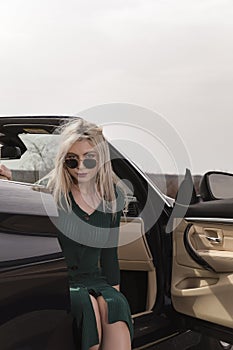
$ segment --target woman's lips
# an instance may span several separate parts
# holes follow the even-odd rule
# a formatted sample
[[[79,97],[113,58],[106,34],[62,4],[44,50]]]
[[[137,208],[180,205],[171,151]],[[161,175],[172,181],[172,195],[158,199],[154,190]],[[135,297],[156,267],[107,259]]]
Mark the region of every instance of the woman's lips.
[[[86,173],[78,173],[78,176],[86,176],[88,174]]]

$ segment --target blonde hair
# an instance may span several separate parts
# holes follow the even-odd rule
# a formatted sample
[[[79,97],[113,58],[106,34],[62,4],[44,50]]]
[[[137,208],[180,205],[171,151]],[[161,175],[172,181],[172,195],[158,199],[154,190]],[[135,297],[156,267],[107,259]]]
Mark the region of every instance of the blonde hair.
[[[117,208],[115,191],[114,186],[115,185],[121,189],[125,198],[125,208],[128,204],[126,193],[126,189],[118,177],[114,172],[111,165],[110,153],[108,144],[102,132],[102,128],[93,123],[87,121],[79,117],[77,118],[73,118],[56,129],[56,132],[60,134],[61,138],[59,147],[55,162],[55,167],[48,175],[49,180],[47,186],[52,193],[58,206],[65,210],[72,211],[72,206],[69,194],[73,181],[71,176],[64,164],[65,157],[71,147],[76,141],[87,140],[93,145],[98,154],[100,167],[97,168],[96,181],[97,188],[103,201],[103,209],[105,213],[107,208],[112,211],[112,219],[116,219],[116,212]]]

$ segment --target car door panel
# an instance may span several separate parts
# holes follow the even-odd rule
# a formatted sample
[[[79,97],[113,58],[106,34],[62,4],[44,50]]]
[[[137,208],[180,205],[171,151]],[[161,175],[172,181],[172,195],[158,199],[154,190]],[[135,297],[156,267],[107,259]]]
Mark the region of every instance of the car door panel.
[[[51,195],[34,191],[28,186],[10,183],[14,191],[15,207],[13,198],[8,206],[4,206],[9,195],[5,190],[0,191],[0,311],[0,342],[2,350],[10,350],[27,348],[53,350],[55,336],[62,325],[67,331],[67,336],[63,334],[64,342],[72,332],[72,319],[69,314],[70,306],[70,301],[67,268],[57,236],[56,228],[51,221],[56,215],[55,204]],[[34,206],[31,206],[31,201],[27,201],[27,195],[32,193]],[[20,206],[19,198],[25,198],[24,206]],[[30,206],[30,214],[27,214],[27,206]],[[4,182],[0,188],[4,189]]]
[[[219,218],[215,222],[213,217],[206,220],[192,217],[184,219],[179,223],[177,218],[174,222],[173,243],[174,248],[173,253],[172,292],[172,301],[175,309],[184,314],[224,326],[233,328],[233,305],[232,301],[233,285],[233,224],[226,223],[226,219],[221,223]]]

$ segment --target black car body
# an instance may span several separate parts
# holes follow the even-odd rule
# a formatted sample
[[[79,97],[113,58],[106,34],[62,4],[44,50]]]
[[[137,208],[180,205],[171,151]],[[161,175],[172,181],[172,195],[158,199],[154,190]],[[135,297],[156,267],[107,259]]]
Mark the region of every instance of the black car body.
[[[193,191],[191,178],[188,171],[175,202],[164,195],[137,166],[109,143],[113,169],[118,176],[131,184],[133,189],[127,215],[127,226],[124,217],[121,223],[121,235],[128,238],[128,244],[119,247],[119,257],[121,272],[121,290],[126,296],[129,302],[134,320],[135,334],[133,348],[162,346],[164,339],[169,339],[190,329],[206,336],[204,343],[206,349],[212,345],[205,340],[211,337],[233,343],[233,310],[231,299],[233,288],[233,199],[198,198]],[[76,349],[79,341],[70,311],[69,287],[66,263],[57,238],[57,229],[54,223],[57,216],[56,206],[51,194],[40,184],[34,185],[24,182],[0,180],[0,350],[47,349]],[[16,149],[12,158],[20,158],[27,151],[27,147],[19,135],[52,134],[59,123],[69,117],[0,117],[0,145]],[[191,189],[187,204],[182,195]],[[39,176],[47,172],[47,168],[39,171]],[[193,340],[193,345],[199,341],[199,337]],[[224,346],[216,340],[215,346]],[[203,183],[203,193],[207,190]],[[187,348],[187,344],[183,344],[183,348]]]

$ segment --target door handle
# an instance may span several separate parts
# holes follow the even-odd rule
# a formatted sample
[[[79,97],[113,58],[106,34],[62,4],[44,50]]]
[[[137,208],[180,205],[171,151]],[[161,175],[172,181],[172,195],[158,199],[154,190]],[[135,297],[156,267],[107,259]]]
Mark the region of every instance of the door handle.
[[[206,236],[206,240],[207,238],[210,242],[215,243],[221,243],[222,241],[222,239],[218,237],[214,237]]]

